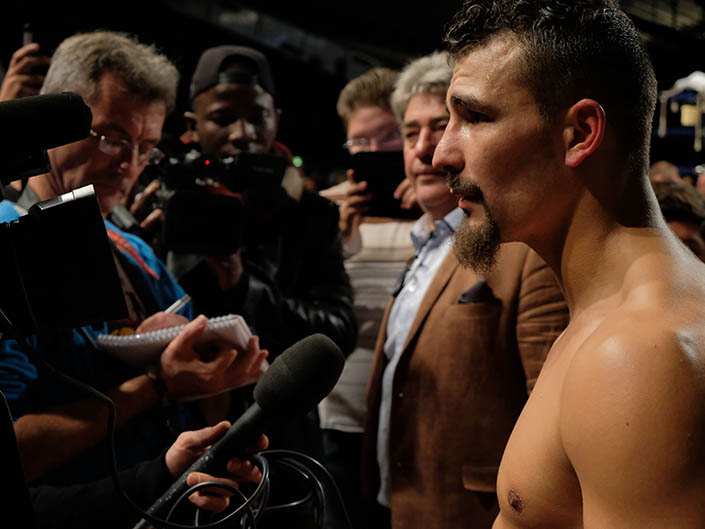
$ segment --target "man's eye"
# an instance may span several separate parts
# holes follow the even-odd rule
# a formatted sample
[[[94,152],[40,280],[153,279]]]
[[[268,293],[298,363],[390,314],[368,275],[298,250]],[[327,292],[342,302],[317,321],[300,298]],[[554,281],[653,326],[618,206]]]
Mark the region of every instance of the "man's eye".
[[[488,120],[487,116],[478,112],[472,111],[468,111],[466,115],[467,122],[476,123],[484,122],[488,121]]]
[[[228,125],[234,121],[232,117],[230,116],[211,116],[211,121],[219,126],[223,127]]]
[[[263,113],[259,113],[251,116],[249,120],[248,120],[251,124],[256,125],[260,125],[264,122],[265,114]]]

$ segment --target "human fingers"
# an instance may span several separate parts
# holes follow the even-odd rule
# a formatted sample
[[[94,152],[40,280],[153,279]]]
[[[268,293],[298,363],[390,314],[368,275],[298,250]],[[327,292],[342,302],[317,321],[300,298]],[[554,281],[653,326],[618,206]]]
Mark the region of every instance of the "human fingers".
[[[161,311],[148,317],[137,327],[136,332],[139,333],[149,332],[155,330],[171,327],[188,323],[188,319],[180,314],[168,313]]]
[[[207,324],[207,318],[203,315],[199,315],[199,316],[187,324],[181,332],[171,341],[166,350],[172,349],[177,351],[188,350],[193,350],[195,344],[204,331]]]
[[[5,79],[0,90],[0,101],[7,101],[29,96],[37,95],[41,87],[42,80],[37,84],[26,82],[22,78],[27,78],[31,76],[13,76],[15,77]]]
[[[189,431],[182,434],[186,434],[183,440],[183,446],[191,452],[200,455],[210,446],[227,432],[231,425],[229,421],[224,420],[214,425],[202,428],[198,430]]]
[[[221,421],[221,423],[198,430],[182,432],[165,454],[165,462],[168,469],[172,476],[176,477],[180,475],[218,439],[231,427],[229,421]]]
[[[10,72],[14,75],[21,74],[28,74],[35,73],[39,71],[45,71],[48,67],[50,63],[50,58],[43,55],[31,54],[27,54],[15,62],[11,71],[8,67],[8,72]]]
[[[140,222],[140,227],[145,230],[148,230],[158,223],[162,221],[164,216],[162,209],[158,208],[148,214],[144,220]]]
[[[248,383],[252,383],[260,378],[263,371],[261,366],[269,354],[267,350],[259,348],[259,336],[254,336],[250,338],[246,351],[230,366],[231,373],[228,374],[233,383],[241,384],[240,380],[244,376]]]
[[[411,209],[417,205],[418,201],[416,192],[414,188],[409,188],[402,197],[401,202],[401,207],[404,209]]]
[[[344,202],[346,205],[355,207],[370,200],[372,197],[371,193],[366,191],[363,193],[357,193],[347,196]]]
[[[234,458],[229,460],[226,466],[227,471],[239,482],[258,483],[262,480],[262,475],[260,469],[250,461],[245,459]]]
[[[363,180],[359,182],[352,182],[346,191],[346,199],[353,196],[364,194],[367,192],[368,186],[368,182]]]
[[[159,181],[155,179],[148,184],[145,189],[136,195],[134,201],[130,207],[130,212],[137,218],[146,214],[145,210],[151,197],[160,189],[161,185]]]
[[[408,178],[406,178],[398,185],[393,194],[394,198],[401,199],[408,190],[412,187],[411,182]]]
[[[217,514],[225,510],[229,504],[229,498],[233,495],[230,491],[222,487],[217,487],[213,486],[202,489],[189,496],[190,501],[200,508],[210,511]],[[238,483],[232,479],[224,478],[217,478],[210,475],[198,472],[192,472],[187,477],[187,485],[192,486],[205,482],[210,482],[214,481],[229,485],[236,489],[239,488]]]
[[[19,48],[12,54],[8,67],[14,66],[24,58],[29,55],[35,54],[39,52],[40,47],[39,43],[33,42],[25,45]]]

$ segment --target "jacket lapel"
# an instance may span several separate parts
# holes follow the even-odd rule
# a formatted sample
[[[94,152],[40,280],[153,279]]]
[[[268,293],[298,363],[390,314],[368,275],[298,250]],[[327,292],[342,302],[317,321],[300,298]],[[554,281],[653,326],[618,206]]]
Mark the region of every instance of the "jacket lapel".
[[[453,275],[460,265],[451,249],[444,259],[429,286],[420,305],[406,339],[402,350],[404,354],[417,333],[418,333],[423,323],[429,312],[448,283]]]

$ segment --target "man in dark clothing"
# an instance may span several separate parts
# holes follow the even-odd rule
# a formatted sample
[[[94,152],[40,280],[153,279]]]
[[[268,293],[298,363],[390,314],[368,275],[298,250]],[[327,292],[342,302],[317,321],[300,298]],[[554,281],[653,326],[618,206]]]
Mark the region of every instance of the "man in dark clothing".
[[[240,312],[259,335],[273,357],[299,339],[316,332],[328,335],[347,354],[354,347],[356,332],[349,280],[344,269],[337,224],[337,208],[328,201],[305,189],[300,172],[291,162],[291,155],[286,147],[275,141],[281,112],[275,105],[272,77],[266,58],[256,50],[237,46],[220,46],[204,51],[196,68],[190,87],[192,110],[185,115],[192,139],[199,144],[203,154],[223,159],[241,153],[283,157],[287,162],[280,186],[254,186],[242,191],[246,219],[243,248],[229,256],[188,256],[171,254],[168,259],[169,268],[194,299],[196,310],[209,315],[219,315],[228,311]]]
[[[271,359],[291,344],[313,333],[322,333],[330,337],[346,355],[354,348],[357,331],[353,311],[351,286],[344,268],[338,224],[338,210],[332,202],[304,188],[300,172],[291,162],[291,155],[286,147],[275,141],[281,112],[275,105],[272,76],[267,59],[259,51],[239,46],[220,46],[206,50],[201,56],[190,84],[191,111],[185,113],[190,138],[205,155],[223,160],[244,153],[287,160],[280,185],[255,182],[238,191],[244,210],[243,244],[236,252],[226,256],[169,254],[167,261],[170,270],[192,297],[196,310],[212,317],[232,312],[241,314],[259,336],[263,347],[268,349]],[[288,448],[319,456],[321,443],[315,428],[286,427],[283,439],[269,432],[273,447]],[[241,413],[237,399],[232,400],[231,414]]]

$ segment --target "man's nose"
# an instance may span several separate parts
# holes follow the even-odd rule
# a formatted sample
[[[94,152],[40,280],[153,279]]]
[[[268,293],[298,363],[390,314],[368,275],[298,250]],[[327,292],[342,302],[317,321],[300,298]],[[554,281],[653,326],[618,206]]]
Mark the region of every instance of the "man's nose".
[[[458,145],[455,145],[452,135],[448,133],[448,127],[437,144],[433,155],[432,164],[435,169],[451,173],[459,173],[464,167],[463,155]]]
[[[243,119],[239,119],[233,123],[229,127],[228,140],[234,143],[250,142],[256,140],[256,134],[255,127],[247,121]]]
[[[139,171],[143,163],[139,159],[139,155],[138,150],[133,148],[129,150],[123,150],[120,155],[121,159],[120,165],[122,169],[128,169],[131,171]]]
[[[417,157],[430,165],[432,159],[438,142],[433,132],[429,129],[424,127],[420,130],[418,138],[414,147],[415,153]]]

